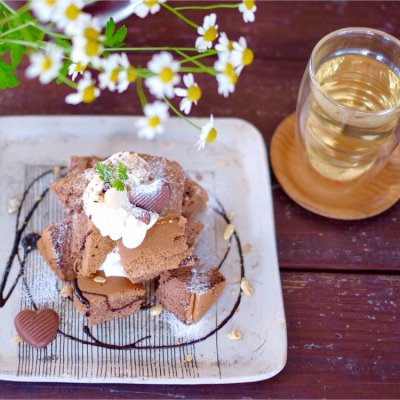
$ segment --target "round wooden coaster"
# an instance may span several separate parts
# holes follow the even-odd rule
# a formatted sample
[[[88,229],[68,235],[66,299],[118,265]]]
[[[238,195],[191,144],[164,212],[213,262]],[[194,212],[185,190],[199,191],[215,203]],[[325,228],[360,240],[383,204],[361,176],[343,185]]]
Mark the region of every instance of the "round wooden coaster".
[[[397,147],[387,164],[375,177],[368,181],[354,182],[341,182],[329,180],[318,174],[308,161],[303,147],[295,133],[295,114],[291,114],[280,123],[273,136],[270,149],[272,167],[279,182],[288,196],[303,207],[319,215],[342,220],[355,220],[375,216],[388,209],[400,199],[400,146]]]

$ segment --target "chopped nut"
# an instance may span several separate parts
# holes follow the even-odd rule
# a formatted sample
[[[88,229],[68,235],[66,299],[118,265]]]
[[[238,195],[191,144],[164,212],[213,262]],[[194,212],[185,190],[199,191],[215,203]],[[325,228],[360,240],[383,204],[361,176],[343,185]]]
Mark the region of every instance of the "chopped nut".
[[[156,316],[160,315],[163,311],[163,307],[162,304],[158,304],[152,307],[151,307],[150,311],[150,315],[152,316]]]
[[[35,201],[41,201],[42,200],[42,196],[35,196]]]
[[[243,253],[245,253],[246,254],[251,252],[252,250],[252,245],[250,244],[245,244],[243,248]]]
[[[231,340],[240,340],[242,338],[242,334],[238,329],[234,329],[228,333],[228,338]]]
[[[72,298],[73,296],[73,289],[71,285],[69,284],[65,284],[67,285],[63,286],[60,292],[60,295],[64,298]]]
[[[181,345],[181,341],[180,340],[176,340],[175,345]]]
[[[235,230],[235,226],[232,224],[228,224],[225,229],[223,237],[225,241],[228,241],[231,237],[233,234]]]
[[[19,345],[19,344],[23,343],[23,339],[18,335],[14,337],[13,336],[12,341],[13,341],[15,345]]]
[[[191,354],[189,354],[185,357],[185,361],[188,362],[194,361],[193,360],[193,355]]]
[[[56,176],[56,177],[60,177],[62,172],[62,170],[60,166],[55,166],[53,169],[53,171]]]
[[[254,294],[254,290],[250,282],[247,278],[242,278],[240,286],[242,290],[247,296],[251,296]]]
[[[10,199],[9,198],[8,205],[8,213],[13,213],[17,212],[21,204],[21,201],[19,197],[15,197]]]
[[[95,276],[93,280],[97,283],[102,284],[103,284],[107,281],[106,280],[104,277],[100,276],[96,276],[96,278]]]

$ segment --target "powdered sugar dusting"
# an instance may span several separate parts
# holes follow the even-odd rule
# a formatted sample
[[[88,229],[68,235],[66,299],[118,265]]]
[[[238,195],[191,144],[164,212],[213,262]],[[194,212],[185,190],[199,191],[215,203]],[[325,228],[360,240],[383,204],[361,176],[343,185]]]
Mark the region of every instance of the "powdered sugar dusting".
[[[181,343],[190,341],[195,340],[202,337],[206,333],[212,330],[215,326],[215,318],[213,321],[211,317],[205,315],[199,322],[187,325],[178,319],[175,315],[168,311],[164,311],[163,316],[164,320],[167,324],[169,330],[174,337]]]

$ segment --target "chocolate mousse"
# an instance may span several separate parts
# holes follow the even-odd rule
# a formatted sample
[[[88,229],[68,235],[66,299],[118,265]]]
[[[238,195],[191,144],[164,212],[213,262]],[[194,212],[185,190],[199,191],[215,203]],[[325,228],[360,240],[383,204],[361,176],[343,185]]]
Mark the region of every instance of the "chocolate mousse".
[[[163,305],[165,309],[173,313],[180,319],[187,324],[198,322],[217,300],[223,291],[225,284],[225,277],[216,269],[207,271],[196,268],[187,267],[169,271],[163,272],[160,277],[158,289],[156,291],[156,299]]]

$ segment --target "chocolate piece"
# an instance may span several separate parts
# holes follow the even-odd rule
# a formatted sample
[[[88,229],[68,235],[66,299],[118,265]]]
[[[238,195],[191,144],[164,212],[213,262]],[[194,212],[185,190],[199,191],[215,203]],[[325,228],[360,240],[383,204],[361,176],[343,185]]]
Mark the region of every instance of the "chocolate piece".
[[[15,327],[19,335],[25,342],[38,349],[44,348],[56,337],[59,325],[59,316],[54,310],[46,308],[38,311],[26,310],[20,311],[15,318]]]
[[[182,260],[191,255],[191,252],[186,242],[185,231],[186,219],[181,216],[173,214],[168,214],[161,219],[148,231],[144,240],[138,248],[129,249],[124,246],[121,240],[118,241],[118,246],[121,258],[121,262],[129,278],[133,282],[137,282],[150,280],[157,276],[163,271],[178,268]]]
[[[206,271],[194,268],[180,268],[175,270],[163,272],[160,277],[158,289],[156,291],[156,299],[163,305],[165,309],[173,313],[186,324],[190,324],[199,321],[217,300],[221,294],[225,285],[225,277],[217,270]]]
[[[200,221],[199,221],[192,219],[188,219],[187,222],[185,230],[185,234],[188,246],[192,249],[195,247],[197,240],[198,237],[202,231],[204,227],[204,224]]]
[[[168,203],[165,208],[165,213],[182,214],[182,207],[184,188],[186,177],[182,167],[176,162],[168,160],[163,157],[159,157],[146,154],[139,154],[149,165],[151,176],[156,180],[162,180],[170,185],[171,195]]]
[[[94,277],[78,277],[74,284],[74,304],[78,310],[86,315],[91,325],[101,323],[115,318],[124,317],[140,310],[140,308],[145,298],[146,291],[142,284],[134,284],[127,279],[122,277],[105,277],[104,272],[98,271]],[[96,283],[96,277],[100,277],[105,279],[99,279]]]
[[[168,203],[171,197],[171,189],[169,184],[159,179],[154,181],[149,184],[144,184],[136,186],[129,192],[128,196],[131,203],[136,206],[145,210],[158,212],[156,213],[160,214],[164,210]]]

